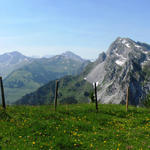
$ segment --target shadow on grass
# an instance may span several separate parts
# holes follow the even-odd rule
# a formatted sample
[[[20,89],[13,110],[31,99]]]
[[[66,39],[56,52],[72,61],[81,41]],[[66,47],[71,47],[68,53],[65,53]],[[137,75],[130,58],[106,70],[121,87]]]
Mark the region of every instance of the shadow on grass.
[[[3,111],[0,112],[0,120],[7,121],[8,121],[12,118],[11,117],[7,112],[3,110]]]

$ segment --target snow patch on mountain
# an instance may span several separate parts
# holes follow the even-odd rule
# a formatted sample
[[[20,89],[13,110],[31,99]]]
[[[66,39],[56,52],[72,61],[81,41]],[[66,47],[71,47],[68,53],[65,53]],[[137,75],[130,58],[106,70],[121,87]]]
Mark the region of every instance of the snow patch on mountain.
[[[126,40],[128,39],[122,39],[120,37],[118,41],[122,41],[120,42],[128,48],[130,48],[130,43]]]
[[[122,44],[125,44],[127,42],[124,38],[122,41]]]
[[[141,51],[145,54],[148,54],[148,51]]]
[[[116,52],[114,52],[114,54],[124,60],[126,60],[126,58],[125,57],[121,55]]]
[[[122,60],[116,60],[115,63],[120,66],[123,66],[124,65],[126,61]]]
[[[125,46],[129,48],[130,48],[130,44],[128,43],[126,43]]]
[[[137,45],[134,46],[137,48],[141,48],[141,46]]]

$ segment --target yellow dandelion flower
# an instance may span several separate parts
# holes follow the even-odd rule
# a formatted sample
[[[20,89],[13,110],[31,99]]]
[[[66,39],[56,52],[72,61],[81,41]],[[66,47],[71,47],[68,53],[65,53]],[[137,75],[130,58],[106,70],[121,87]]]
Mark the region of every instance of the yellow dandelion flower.
[[[76,133],[75,131],[73,134],[74,136],[78,134]]]
[[[35,143],[33,140],[32,144],[34,145]]]

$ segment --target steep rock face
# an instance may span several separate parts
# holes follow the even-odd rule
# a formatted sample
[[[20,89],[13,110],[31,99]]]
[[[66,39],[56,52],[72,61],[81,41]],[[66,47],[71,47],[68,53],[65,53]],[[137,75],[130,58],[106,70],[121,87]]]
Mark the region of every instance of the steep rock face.
[[[98,100],[102,103],[114,103],[118,104],[121,103],[125,103],[127,86],[131,87],[130,88],[130,103],[134,105],[137,105],[141,103],[141,101],[150,90],[149,77],[147,74],[147,70],[143,68],[148,68],[147,66],[149,65],[150,59],[150,52],[149,45],[144,43],[136,42],[128,38],[117,38],[111,45],[106,53],[105,59],[102,59],[102,61],[99,61],[97,65],[93,68],[91,72],[87,75],[86,80],[91,83],[96,82],[98,83]],[[100,54],[103,55],[105,54]]]

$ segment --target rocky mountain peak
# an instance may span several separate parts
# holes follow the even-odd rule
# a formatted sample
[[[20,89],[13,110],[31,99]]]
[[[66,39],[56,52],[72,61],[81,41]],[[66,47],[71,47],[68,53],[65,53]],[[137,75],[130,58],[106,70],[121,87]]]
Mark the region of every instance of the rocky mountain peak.
[[[145,81],[145,74],[144,69],[149,63],[150,65],[150,55],[149,50],[147,46],[149,44],[142,44],[138,42],[136,42],[128,38],[122,38],[118,37],[111,45],[106,53],[106,57],[102,60],[104,61],[99,61],[89,74],[87,75],[86,79],[91,83],[95,82],[99,83],[100,89],[102,90],[99,90],[98,95],[99,100],[103,103],[121,103],[125,102],[126,93],[126,89],[129,84],[131,92],[130,95],[132,100],[129,102],[132,104],[138,105],[142,99],[143,99],[146,94],[145,90],[143,90],[143,86],[142,85]],[[146,91],[150,91],[150,86],[145,84],[147,89],[149,89],[149,90]],[[104,57],[104,54],[99,55]]]
[[[118,38],[112,43],[107,52],[107,56],[110,58],[114,58],[114,60],[116,64],[121,66],[123,65],[132,58],[133,59],[137,59],[137,58],[143,61],[145,60],[142,58],[146,57],[144,56],[149,53],[149,49],[146,47],[149,47],[145,44],[142,44],[138,42],[136,42],[128,38],[119,38],[121,37]],[[148,56],[147,59],[149,59]]]
[[[128,38],[119,38],[121,37],[118,38],[112,43],[107,52],[108,55],[111,55],[117,52],[118,54],[122,54],[127,55],[132,49],[132,48],[136,43],[132,40]]]
[[[100,53],[98,59],[96,61],[97,65],[99,63],[101,63],[105,60],[107,56],[105,52],[101,52],[103,53]]]

